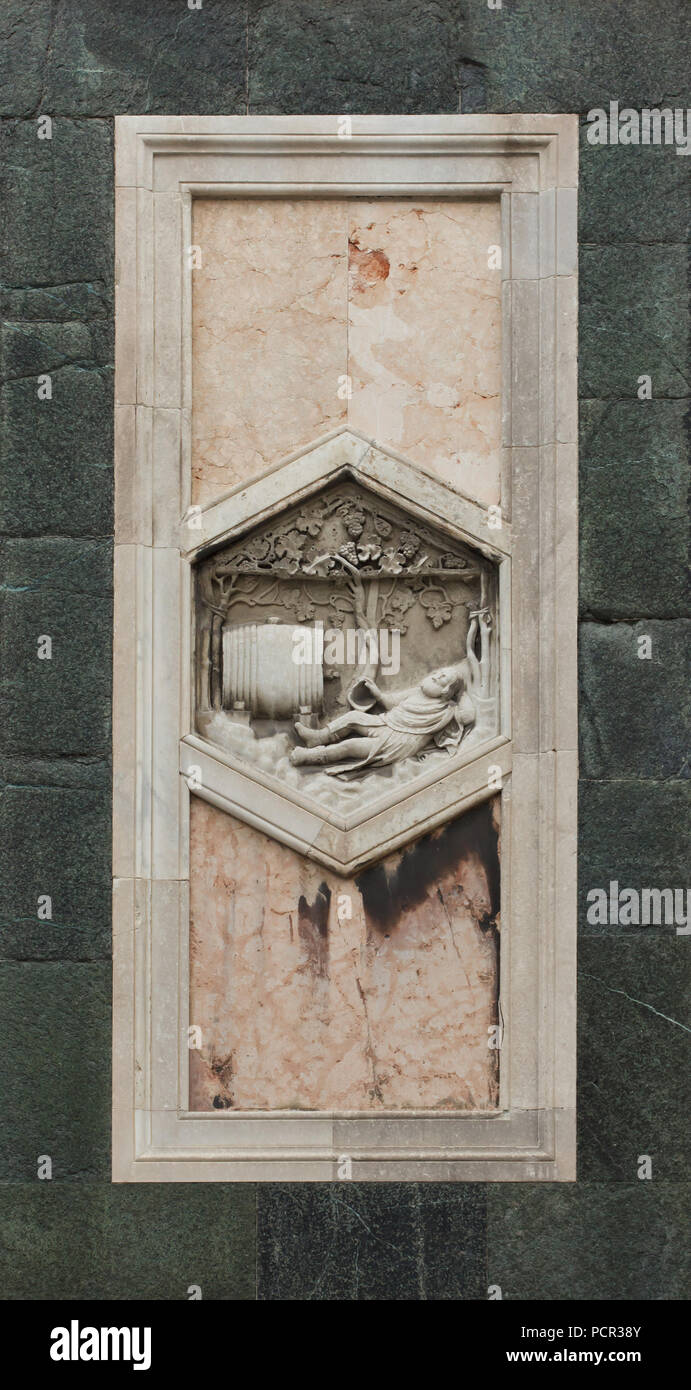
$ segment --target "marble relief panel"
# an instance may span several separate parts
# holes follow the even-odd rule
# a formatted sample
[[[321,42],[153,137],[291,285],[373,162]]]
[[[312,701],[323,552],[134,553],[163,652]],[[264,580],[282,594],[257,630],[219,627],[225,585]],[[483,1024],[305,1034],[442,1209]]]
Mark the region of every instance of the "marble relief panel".
[[[247,770],[256,769],[277,782],[276,790],[298,793],[345,817],[382,797],[404,792],[422,774],[445,775],[451,759],[469,761],[499,732],[498,587],[496,568],[481,552],[383,500],[353,480],[343,480],[280,512],[242,537],[219,547],[195,566],[196,620],[196,729],[210,744],[224,749]]]
[[[194,199],[193,242],[201,251],[201,265],[193,274],[193,502],[206,504],[267,470],[282,458],[345,423],[432,472],[486,506],[500,501],[500,273],[495,252],[501,240],[498,200]]]
[[[497,1024],[499,798],[487,802],[350,880],[330,873],[196,797],[192,797],[190,1022],[202,1029],[202,1049],[190,1052],[190,1109],[247,1109],[488,1111],[498,1104],[498,1054],[488,1043]]]

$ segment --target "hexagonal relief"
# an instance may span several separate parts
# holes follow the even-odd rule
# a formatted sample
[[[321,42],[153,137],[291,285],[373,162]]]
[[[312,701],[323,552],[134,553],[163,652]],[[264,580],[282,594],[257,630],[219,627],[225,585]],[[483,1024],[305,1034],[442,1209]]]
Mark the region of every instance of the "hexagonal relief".
[[[211,756],[218,749],[224,761],[288,800],[317,811],[322,819],[342,828],[362,821],[381,801],[410,797],[417,779],[439,776],[478,757],[499,732],[498,567],[486,554],[438,525],[423,523],[405,506],[369,489],[358,474],[343,470],[309,497],[273,512],[271,518],[205,554],[195,565],[196,643],[195,728]]]

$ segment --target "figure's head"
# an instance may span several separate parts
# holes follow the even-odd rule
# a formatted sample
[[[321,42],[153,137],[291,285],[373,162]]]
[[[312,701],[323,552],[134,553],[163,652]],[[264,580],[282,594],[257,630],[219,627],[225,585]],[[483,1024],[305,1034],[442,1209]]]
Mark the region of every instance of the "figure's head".
[[[430,697],[444,698],[451,699],[459,692],[462,683],[460,674],[452,668],[440,668],[425,677],[421,683],[421,689],[424,694]]]

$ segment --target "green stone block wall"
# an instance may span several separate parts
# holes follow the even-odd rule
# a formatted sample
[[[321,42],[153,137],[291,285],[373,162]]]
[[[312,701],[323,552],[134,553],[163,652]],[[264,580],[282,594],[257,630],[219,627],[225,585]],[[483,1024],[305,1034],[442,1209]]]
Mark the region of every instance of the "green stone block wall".
[[[683,1014],[691,939],[666,928],[588,925],[584,895],[614,879],[627,886],[685,887],[688,874],[688,609],[684,590],[688,526],[688,161],[669,147],[592,147],[585,141],[585,114],[598,105],[689,107],[687,0],[505,0],[498,11],[482,0],[204,0],[200,11],[173,0],[6,0],[0,11],[2,320],[0,732],[1,1266],[6,1298],[185,1299],[192,1283],[211,1299],[485,1299],[488,1284],[500,1284],[505,1299],[682,1299],[685,1295],[682,1239],[689,1030]],[[463,111],[577,112],[583,121],[580,209],[580,600],[581,758],[579,876],[579,1181],[574,1185],[113,1186],[110,1182],[110,731],[112,563],[113,115],[120,113],[447,113]],[[53,400],[38,402],[36,377],[52,374]],[[36,639],[53,635],[53,661],[37,661]],[[53,117],[53,140],[38,141],[36,117]],[[53,921],[37,920],[38,896],[53,897]],[[652,637],[652,660],[637,659],[637,636]],[[640,375],[652,376],[653,400],[636,398]],[[652,1156],[652,1181],[637,1177],[640,1154]],[[52,1157],[53,1180],[38,1180],[38,1158]]]

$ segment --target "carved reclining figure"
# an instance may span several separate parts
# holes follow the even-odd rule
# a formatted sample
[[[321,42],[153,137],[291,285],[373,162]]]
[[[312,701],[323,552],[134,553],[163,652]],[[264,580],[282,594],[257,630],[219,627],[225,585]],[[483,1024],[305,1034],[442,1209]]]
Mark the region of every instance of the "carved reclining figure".
[[[474,704],[467,691],[462,667],[446,667],[433,671],[416,686],[393,694],[385,694],[370,678],[363,678],[354,685],[348,696],[352,708],[320,729],[313,729],[299,722],[294,726],[305,747],[296,746],[289,759],[294,765],[324,767],[329,774],[360,771],[367,767],[383,766],[417,755],[432,743],[451,749],[458,746],[467,728],[475,719]]]

